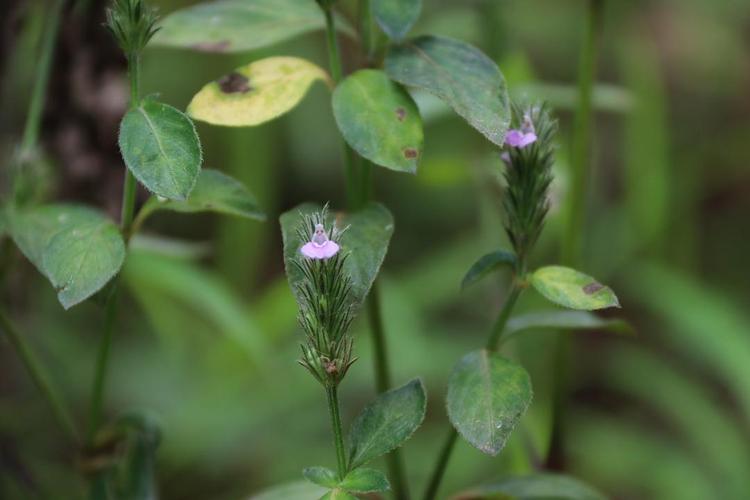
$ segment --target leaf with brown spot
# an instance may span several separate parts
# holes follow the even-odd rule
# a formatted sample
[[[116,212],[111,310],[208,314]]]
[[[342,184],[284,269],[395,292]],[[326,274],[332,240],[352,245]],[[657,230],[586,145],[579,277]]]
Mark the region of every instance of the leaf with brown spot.
[[[318,66],[303,59],[292,57],[270,57],[242,66],[225,76],[204,86],[193,98],[187,109],[188,114],[198,120],[216,125],[231,126],[256,126],[272,120],[294,108],[306,94],[310,87],[317,81],[330,82],[327,73]]]
[[[614,307],[620,307],[617,297],[611,289],[599,283],[589,276],[573,269],[561,266],[548,266],[536,270],[531,276],[531,283],[538,292],[550,301],[568,308],[582,310],[593,310]]]

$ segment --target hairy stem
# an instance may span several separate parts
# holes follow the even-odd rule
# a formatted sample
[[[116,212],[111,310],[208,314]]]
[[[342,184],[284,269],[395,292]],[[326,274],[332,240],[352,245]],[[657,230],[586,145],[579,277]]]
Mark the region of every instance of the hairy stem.
[[[11,344],[18,354],[34,383],[48,403],[60,427],[67,433],[74,443],[78,443],[79,437],[71,415],[62,398],[50,381],[40,362],[36,357],[27,343],[23,335],[19,333],[4,310],[0,308],[0,327],[6,334]]]
[[[493,326],[487,341],[486,348],[491,351],[495,350],[499,347],[503,332],[511,315],[513,309],[524,288],[517,280],[514,280],[512,287],[506,300]],[[424,500],[433,500],[436,496],[440,485],[444,476],[458,434],[452,426],[448,436],[439,456],[428,485],[426,492],[424,496]]]
[[[337,464],[339,479],[343,479],[347,472],[347,461],[345,451],[342,428],[339,410],[339,406],[337,388],[335,385],[328,385],[326,389],[327,400],[332,427],[337,459]]]
[[[568,217],[562,243],[562,264],[578,268],[582,258],[583,240],[583,228],[585,220],[586,204],[591,166],[592,122],[592,98],[603,23],[604,0],[589,0],[588,5],[586,34],[581,50],[578,86],[579,99],[574,124],[572,151],[572,174]],[[567,379],[570,339],[569,335],[558,335],[555,357],[555,382],[552,432],[549,455],[546,464],[551,468],[561,469],[563,454],[563,434],[564,408],[567,397]]]

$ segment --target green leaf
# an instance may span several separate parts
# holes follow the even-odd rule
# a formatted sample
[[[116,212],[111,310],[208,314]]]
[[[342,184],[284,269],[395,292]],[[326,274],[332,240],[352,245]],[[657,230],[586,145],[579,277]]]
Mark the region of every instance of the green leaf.
[[[495,456],[501,451],[515,426],[528,407],[532,399],[532,389],[529,375],[523,367],[497,354],[483,349],[469,353],[460,360],[450,376],[447,397],[447,408],[450,421],[461,435],[470,443],[483,452]]]
[[[187,199],[183,201],[177,200],[171,200],[161,201],[153,196],[144,206],[139,216],[144,218],[154,211],[161,210],[169,210],[186,213],[205,212],[213,212],[263,221],[266,217],[262,210],[258,207],[256,199],[242,183],[217,170],[207,169],[202,169],[195,186]]]
[[[206,85],[194,96],[187,109],[188,114],[195,119],[216,125],[231,126],[256,126],[272,120],[289,111],[299,103],[313,83],[319,80],[326,82],[330,81],[326,72],[316,65],[303,59],[292,57],[268,57],[238,68],[232,72]]]
[[[601,330],[623,335],[636,335],[632,325],[621,319],[603,318],[587,311],[559,310],[555,310],[534,312],[511,318],[508,322],[503,334],[503,339],[506,340],[511,337],[529,330]]]
[[[461,500],[492,500],[500,498],[506,498],[516,500],[606,500],[605,496],[590,486],[573,477],[560,474],[542,473],[525,476],[518,476],[508,477],[494,483],[473,489],[460,495]]]
[[[510,122],[510,108],[505,79],[495,63],[475,47],[453,39],[430,36],[422,36],[391,48],[385,60],[385,69],[390,78],[402,84],[426,91],[437,96],[449,105],[473,127],[479,131],[495,144],[502,145]]]
[[[305,481],[298,481],[275,486],[250,497],[250,500],[316,500],[320,499],[322,495],[326,494],[327,489]]]
[[[422,0],[373,0],[372,7],[373,13],[378,23],[385,33],[392,39],[399,41],[407,34],[419,17],[422,7]]]
[[[503,250],[499,250],[483,256],[474,263],[462,280],[461,288],[464,289],[479,281],[492,272],[506,266],[514,269],[517,264],[517,259],[514,253]]]
[[[344,490],[339,489],[335,489],[330,491],[320,498],[320,500],[357,500],[357,497]]]
[[[381,472],[377,470],[368,468],[358,468],[348,473],[344,479],[339,483],[339,487],[353,493],[369,493],[386,491],[390,489],[390,485],[385,475]]]
[[[333,94],[333,110],[338,127],[347,143],[362,156],[378,165],[398,171],[415,173],[423,150],[423,132],[421,119],[416,105],[407,92],[388,78],[381,70],[365,69],[351,75],[338,85]]]
[[[350,447],[350,458],[349,465],[350,469],[355,469],[376,458],[397,448],[412,435],[421,424],[424,418],[426,409],[426,394],[422,383],[418,378],[399,388],[394,389],[379,395],[376,400],[367,406],[353,422],[349,437]]]
[[[352,214],[336,213],[335,220],[338,227],[343,228],[350,226],[340,241],[342,251],[349,252],[349,256],[346,260],[345,266],[353,281],[352,293],[355,306],[361,305],[370,289],[384,259],[393,230],[393,217],[383,205],[372,203]],[[297,285],[302,279],[301,271],[292,263],[292,259],[301,259],[300,248],[305,242],[298,240],[297,229],[301,222],[301,214],[308,214],[321,210],[319,205],[303,204],[283,214],[280,218],[284,248],[285,269],[292,290],[299,303]],[[330,228],[334,220],[333,215],[325,228]]]
[[[573,269],[561,266],[548,266],[536,270],[531,277],[531,283],[538,292],[552,302],[568,308],[582,310],[594,310],[612,307],[620,307],[617,297],[611,289],[599,283],[591,277]]]
[[[320,486],[328,488],[334,488],[338,485],[339,481],[337,473],[332,470],[325,467],[317,466],[305,468],[303,471],[303,476],[309,481]]]
[[[127,451],[123,460],[117,467],[121,470],[119,475],[120,483],[118,487],[119,493],[118,498],[137,500],[154,500],[158,498],[158,491],[156,473],[156,452],[161,440],[161,430],[152,418],[142,415],[134,414],[119,418],[115,425],[120,428],[126,436],[128,443],[126,447]]]
[[[76,205],[48,205],[22,210],[10,210],[6,216],[11,236],[21,251],[52,284],[58,291],[58,299],[66,310],[88,298],[102,288],[120,269],[125,258],[125,245],[116,225],[102,213],[87,207]]]
[[[311,0],[220,0],[199,4],[179,10],[167,16],[160,24],[161,28],[151,43],[158,45],[186,48],[207,52],[235,52],[246,51],[272,45],[308,32],[325,29],[325,19],[319,6]],[[338,29],[351,34],[351,29],[340,17],[336,22]]]
[[[194,186],[198,177],[202,161],[201,145],[193,123],[185,114],[170,106],[147,98],[138,107],[129,111],[122,120],[119,138],[119,146],[125,163],[136,178],[150,191],[165,198],[182,200],[187,198]]]

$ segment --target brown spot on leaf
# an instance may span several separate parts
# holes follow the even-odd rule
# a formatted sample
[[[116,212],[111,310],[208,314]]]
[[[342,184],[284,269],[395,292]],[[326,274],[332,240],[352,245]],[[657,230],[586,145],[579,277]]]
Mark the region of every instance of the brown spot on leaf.
[[[219,53],[224,52],[231,46],[231,42],[227,40],[221,40],[223,41],[211,42],[201,42],[193,44],[190,47],[195,50],[212,53]]]
[[[220,78],[217,82],[222,92],[229,94],[234,93],[246,93],[252,90],[247,77],[236,72],[234,72]]]
[[[398,120],[400,121],[404,121],[405,118],[407,113],[406,114],[406,110],[403,108],[400,107],[396,109],[396,115]]]
[[[595,293],[604,288],[605,287],[601,284],[597,282],[593,282],[583,287],[583,291],[588,295],[591,295]]]
[[[413,148],[405,148],[403,151],[404,157],[408,159],[413,159],[417,158],[419,154],[417,150]]]

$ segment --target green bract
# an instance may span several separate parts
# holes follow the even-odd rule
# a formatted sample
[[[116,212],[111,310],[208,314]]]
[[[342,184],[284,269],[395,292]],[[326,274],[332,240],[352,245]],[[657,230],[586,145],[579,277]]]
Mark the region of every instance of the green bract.
[[[417,20],[421,12],[422,4],[422,0],[373,0],[371,5],[375,18],[382,29],[391,39],[400,40],[406,35]]]
[[[342,251],[350,253],[346,260],[345,269],[352,279],[353,303],[358,306],[362,303],[368,293],[385,257],[394,226],[391,214],[383,205],[372,203],[352,214],[335,214],[335,222],[340,229],[350,226],[340,241]],[[301,219],[301,214],[310,214],[322,210],[319,205],[303,204],[283,214],[280,219],[284,248],[284,256],[287,277],[293,292],[297,296],[297,286],[302,279],[301,271],[290,261],[301,258],[300,249],[305,242],[299,239],[297,232]],[[332,217],[326,228],[329,232],[334,219]]]
[[[214,212],[222,214],[231,215],[263,221],[266,217],[264,213],[258,206],[255,198],[242,183],[217,170],[203,169],[188,199],[183,201],[175,200],[160,201],[152,197],[144,206],[139,217],[143,217],[156,210],[169,210],[188,213],[201,212]]]
[[[503,145],[506,132],[510,123],[510,106],[504,77],[495,63],[475,47],[463,42],[447,38],[431,36],[422,36],[405,42],[390,49],[385,61],[385,70],[392,79],[404,85],[427,91],[435,95],[447,103],[472,126],[497,145]]]
[[[183,200],[188,197],[198,177],[202,161],[202,152],[198,136],[194,126],[190,119],[180,111],[167,105],[147,98],[126,114],[121,123],[119,144],[123,158],[128,168],[139,181],[150,191],[165,198]]]
[[[325,25],[323,13],[313,0],[220,0],[199,4],[179,10],[167,16],[161,24],[161,29],[153,39],[153,44],[186,48],[208,52],[237,52],[260,48],[274,44],[307,32],[323,29]],[[352,31],[339,19],[337,25],[346,32]]]
[[[58,299],[66,310],[91,296],[103,287],[120,269],[125,258],[125,246],[117,226],[103,214],[90,208],[76,205],[49,205],[22,210],[11,209],[7,213],[8,229],[14,241],[21,251],[52,284],[58,291]]]
[[[390,80],[381,70],[359,70],[338,85],[333,94],[333,110],[338,127],[347,143],[362,156],[376,164],[395,170],[415,173],[422,154],[423,144],[423,135],[422,124],[417,107],[407,92]]]
[[[367,406],[353,422],[349,437],[350,447],[349,469],[355,469],[376,458],[397,448],[412,435],[421,424],[424,418],[426,409],[426,395],[421,381],[416,379],[399,388],[394,389],[379,395],[376,400]]]
[[[518,262],[516,256],[511,252],[499,250],[494,252],[484,255],[473,264],[464,277],[461,284],[461,288],[464,289],[473,284],[479,281],[492,272],[503,267],[508,267],[514,270]]]
[[[480,350],[469,353],[461,359],[454,369],[449,380],[447,399],[447,407],[449,419],[459,433],[470,443],[483,452],[495,456],[501,451],[515,426],[530,404],[532,397],[532,389],[529,375],[523,367],[502,357],[498,354],[485,350]]]
[[[187,109],[188,114],[195,119],[216,125],[233,126],[255,126],[274,119],[295,107],[305,95],[312,84],[318,80],[329,82],[328,75],[319,67],[303,59],[291,57],[269,57],[238,68],[232,72],[206,85],[194,96]]]
[[[531,283],[538,292],[550,301],[568,308],[583,310],[594,310],[612,307],[620,307],[617,297],[610,288],[597,282],[594,278],[570,268],[559,266],[548,266],[536,270],[531,276]]]

